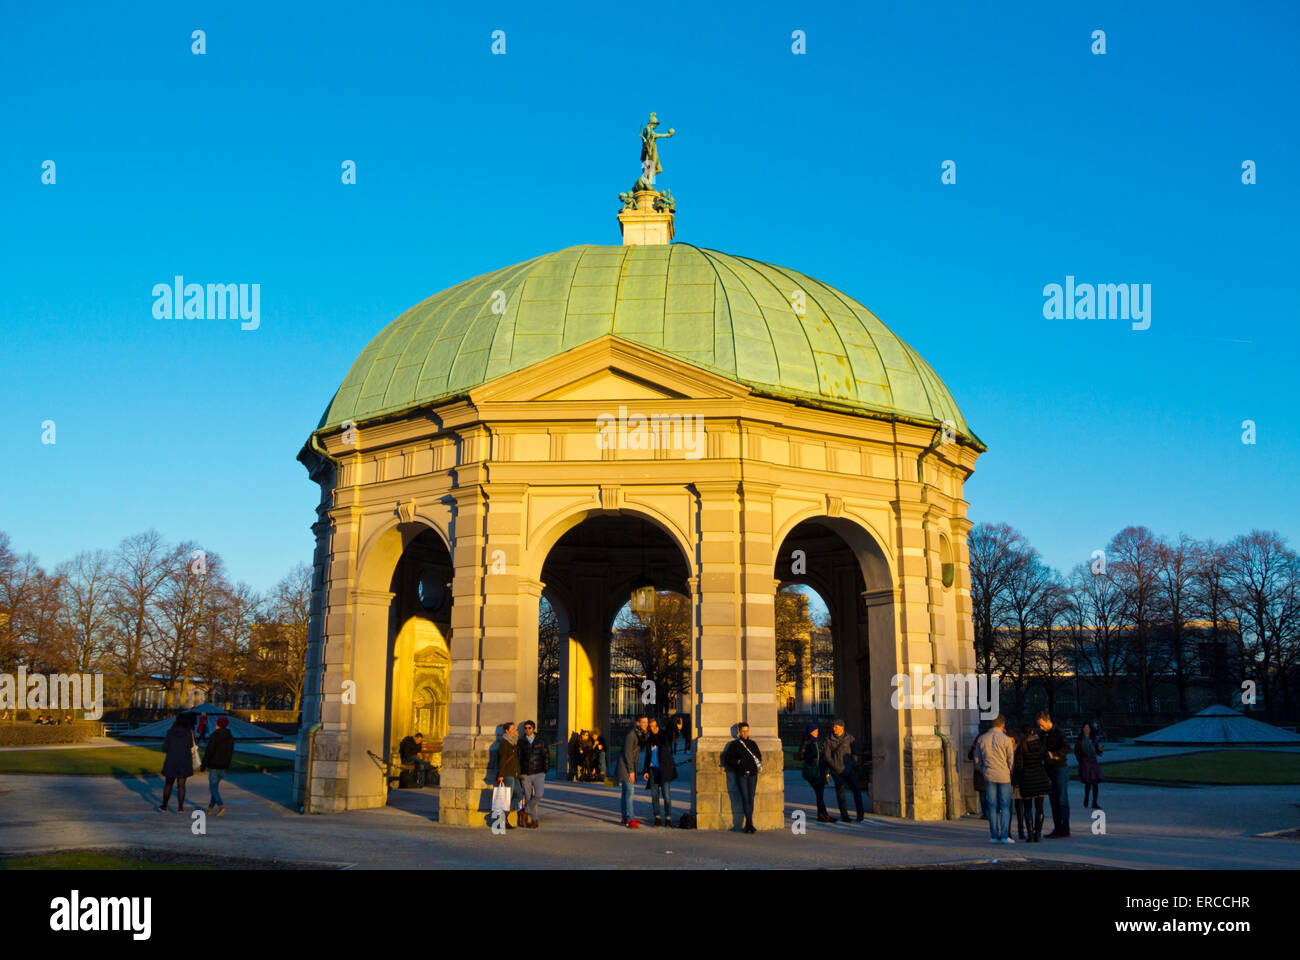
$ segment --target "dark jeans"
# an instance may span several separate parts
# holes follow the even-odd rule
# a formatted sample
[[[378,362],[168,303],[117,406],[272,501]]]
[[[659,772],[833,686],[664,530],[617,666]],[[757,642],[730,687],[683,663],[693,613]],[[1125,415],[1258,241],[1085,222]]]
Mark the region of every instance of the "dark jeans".
[[[814,781],[806,780],[814,791],[819,816],[828,816],[828,812],[825,805],[824,794],[826,783],[824,773]]]
[[[413,772],[415,784],[420,787],[425,786],[426,773],[432,766],[418,755],[402,762],[408,762],[413,764],[414,768]]]
[[[665,822],[671,824],[672,818],[671,783],[662,781],[660,772],[657,768],[651,770],[648,786],[651,800],[653,817],[656,822],[660,819],[660,795],[662,794],[665,818]]]
[[[1069,772],[1068,766],[1046,768],[1052,785],[1050,800],[1054,833],[1069,834],[1069,805],[1068,794]]]
[[[844,772],[831,774],[835,786],[837,799],[842,819],[848,822],[849,818],[847,810],[844,788],[846,783],[850,786],[854,795],[858,821],[864,819],[864,806],[856,768],[853,764],[852,759],[846,760]]]
[[[741,799],[745,826],[752,826],[755,793],[756,789],[757,775],[753,774],[736,773],[735,778],[737,786]]]

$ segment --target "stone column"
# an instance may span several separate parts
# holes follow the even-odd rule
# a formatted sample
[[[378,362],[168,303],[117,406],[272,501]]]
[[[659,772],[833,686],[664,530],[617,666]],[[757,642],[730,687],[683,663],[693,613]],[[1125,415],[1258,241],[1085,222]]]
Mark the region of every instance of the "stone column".
[[[492,753],[501,723],[537,718],[537,613],[542,584],[520,577],[523,484],[471,484],[452,493],[456,500],[450,688],[449,733],[444,742],[438,822],[448,825],[485,825],[490,806]]]
[[[925,532],[925,520],[929,507],[919,493],[914,497],[894,504],[898,519],[900,638],[901,662],[897,672],[913,676],[931,673],[942,666],[935,663],[936,654],[933,636],[932,601],[928,584],[929,561]],[[913,701],[904,711],[903,768],[904,790],[902,816],[924,820],[944,819],[946,815],[945,766],[942,740],[936,734],[937,712],[931,707]],[[912,689],[914,701],[922,691]]]
[[[731,829],[743,825],[740,798],[720,758],[732,738],[734,725],[743,718],[751,724],[750,735],[766,758],[755,798],[755,827],[775,830],[783,825],[783,758],[776,728],[774,599],[770,591],[772,568],[770,488],[754,487],[743,500],[736,481],[694,483],[698,504],[700,570],[692,582],[699,633],[694,649],[695,731],[694,797],[699,829]],[[753,536],[747,548],[747,523],[753,526]]]

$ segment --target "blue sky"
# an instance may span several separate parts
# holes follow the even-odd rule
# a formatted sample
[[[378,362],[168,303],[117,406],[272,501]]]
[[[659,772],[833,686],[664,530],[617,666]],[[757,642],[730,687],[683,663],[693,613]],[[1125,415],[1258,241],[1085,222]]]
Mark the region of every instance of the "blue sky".
[[[294,457],[358,352],[403,309],[465,278],[577,243],[617,243],[616,196],[637,175],[637,129],[651,109],[678,135],[664,145],[661,182],[678,198],[678,239],[795,268],[842,288],[869,307],[934,365],[989,448],[967,488],[971,519],[1012,522],[1059,568],[1084,560],[1127,523],[1223,539],[1258,526],[1300,536],[1295,430],[1297,155],[1297,7],[1284,3],[876,3],[652,5],[636,29],[637,8],[602,5],[250,4],[23,5],[9,10],[0,40],[0,432],[8,452],[0,478],[0,529],[48,565],[151,526],[223,554],[233,575],[263,589],[310,554],[315,489]],[[192,281],[261,283],[261,328],[245,333],[235,321],[153,319],[151,288],[179,273]],[[1152,284],[1152,327],[1135,332],[1125,320],[1044,320],[1042,288],[1071,274],[1081,282]],[[790,53],[792,30],[807,31],[807,55]],[[357,185],[340,184],[342,161],[358,163]],[[191,54],[191,30],[206,30],[207,54]],[[1106,55],[1090,54],[1092,30],[1106,30]],[[506,31],[507,55],[489,53],[494,29]],[[957,162],[957,184],[940,184],[941,162]],[[1258,184],[1241,184],[1242,161],[1257,163]],[[1241,443],[1243,419],[1257,422],[1257,444]],[[40,443],[44,420],[56,421],[57,444]],[[46,159],[57,162],[55,186],[39,182]]]

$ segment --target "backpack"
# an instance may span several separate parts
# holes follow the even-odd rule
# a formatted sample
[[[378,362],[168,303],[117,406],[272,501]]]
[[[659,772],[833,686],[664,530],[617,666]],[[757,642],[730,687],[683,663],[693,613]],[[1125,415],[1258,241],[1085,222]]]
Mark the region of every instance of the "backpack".
[[[680,817],[678,826],[682,829],[696,829],[696,818],[694,814],[688,813],[683,813]]]

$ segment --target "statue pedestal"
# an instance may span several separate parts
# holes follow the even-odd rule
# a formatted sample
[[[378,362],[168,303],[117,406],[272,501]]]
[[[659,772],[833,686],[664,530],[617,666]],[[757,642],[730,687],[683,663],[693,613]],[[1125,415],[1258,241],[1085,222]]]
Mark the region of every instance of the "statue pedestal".
[[[661,195],[655,190],[639,190],[634,193],[637,209],[623,209],[618,215],[624,245],[668,244],[674,236],[674,214],[665,210],[661,212],[654,209],[654,203]]]

